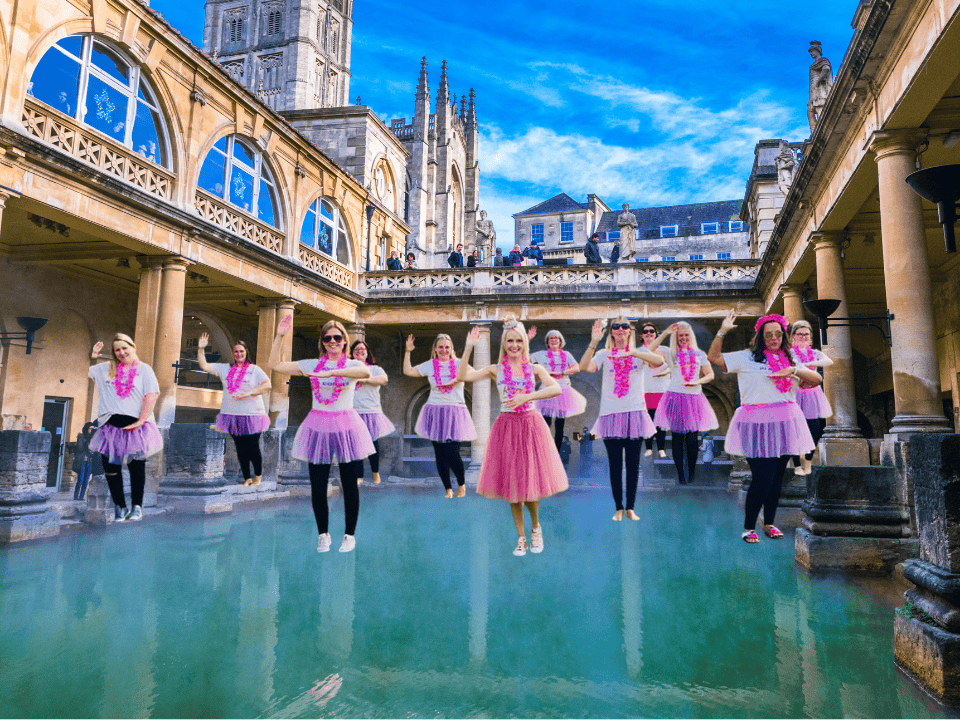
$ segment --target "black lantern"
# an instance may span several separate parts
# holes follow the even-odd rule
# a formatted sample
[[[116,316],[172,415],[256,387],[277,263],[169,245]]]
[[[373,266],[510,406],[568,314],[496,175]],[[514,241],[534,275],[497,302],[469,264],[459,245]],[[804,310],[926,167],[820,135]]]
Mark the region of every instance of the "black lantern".
[[[946,253],[956,252],[956,246],[954,226],[957,219],[956,211],[958,199],[960,199],[960,165],[953,164],[933,167],[915,172],[907,176],[906,181],[916,193],[925,199],[937,205],[939,222],[943,227]]]

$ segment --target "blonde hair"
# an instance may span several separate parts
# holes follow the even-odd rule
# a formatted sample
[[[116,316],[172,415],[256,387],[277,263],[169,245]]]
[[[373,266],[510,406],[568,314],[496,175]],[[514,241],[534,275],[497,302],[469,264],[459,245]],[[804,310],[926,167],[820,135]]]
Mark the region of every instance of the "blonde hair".
[[[323,342],[323,337],[329,328],[336,328],[343,334],[343,345],[342,352],[345,356],[350,343],[350,337],[342,323],[336,320],[330,320],[322,326],[320,338],[318,342],[318,348],[321,357],[327,354],[326,348]]]
[[[504,316],[503,333],[502,332],[498,360],[498,364],[502,362],[505,352],[506,337],[508,332],[514,331],[518,333],[522,339],[523,349],[523,357],[529,361],[529,340],[523,324],[517,319],[515,315],[508,314]]]
[[[111,379],[115,378],[117,369],[118,363],[113,345],[118,341],[122,341],[131,347],[136,355],[136,345],[131,337],[123,333],[116,333],[111,342],[111,348],[110,369],[108,377]]]
[[[621,315],[619,315],[610,321],[611,325],[615,323],[626,323],[629,327],[630,333],[627,339],[627,349],[634,350],[636,346],[635,335],[632,321]],[[611,327],[611,329],[608,333],[605,347],[608,351],[614,349],[614,342]]]
[[[452,340],[449,334],[441,333],[437,335],[432,346],[431,355],[431,359],[437,359],[437,353],[436,348],[440,341],[445,340],[449,341],[451,345],[451,358],[454,360],[458,360]]]
[[[669,346],[672,357],[676,357],[677,349],[677,336],[681,330],[685,330],[689,332],[690,336],[690,341],[689,346],[695,351],[699,351],[699,349],[694,331],[689,323],[685,321],[679,321],[677,324],[678,328],[676,333],[671,334]]]
[[[547,332],[545,336],[545,344],[549,349],[549,344],[546,342],[552,337],[558,337],[560,340],[560,345],[561,349],[565,347],[565,339],[561,332],[555,329],[554,329]]]

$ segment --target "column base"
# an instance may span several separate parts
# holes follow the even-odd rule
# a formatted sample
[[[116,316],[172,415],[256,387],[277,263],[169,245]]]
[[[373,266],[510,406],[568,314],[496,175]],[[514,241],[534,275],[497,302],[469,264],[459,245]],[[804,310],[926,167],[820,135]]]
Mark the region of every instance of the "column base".
[[[48,502],[51,491],[45,488],[34,489],[35,485],[25,488],[12,488],[0,490],[0,545],[36,539],[58,535],[60,531],[60,516]]]
[[[861,467],[870,465],[870,450],[869,443],[864,437],[846,436],[837,436],[829,437],[825,435],[820,441],[818,446],[821,464],[829,466],[857,466]]]
[[[732,456],[732,467],[727,486],[728,492],[735,493],[740,493],[742,489],[745,489],[744,481],[751,476],[749,466],[745,458],[740,456]]]
[[[899,608],[895,618],[895,662],[908,676],[940,702],[952,706],[960,705],[960,636],[905,614]]]
[[[795,537],[795,559],[798,564],[811,571],[842,571],[856,573],[879,574],[890,574],[897,564],[915,555],[918,551],[918,542],[912,539],[841,536],[818,536],[803,528],[798,528]]]
[[[846,425],[832,425],[828,424],[825,428],[821,439],[846,438],[862,438],[863,436],[859,427]]]
[[[953,433],[953,428],[942,415],[896,415],[893,420],[889,435],[902,435],[916,433]]]

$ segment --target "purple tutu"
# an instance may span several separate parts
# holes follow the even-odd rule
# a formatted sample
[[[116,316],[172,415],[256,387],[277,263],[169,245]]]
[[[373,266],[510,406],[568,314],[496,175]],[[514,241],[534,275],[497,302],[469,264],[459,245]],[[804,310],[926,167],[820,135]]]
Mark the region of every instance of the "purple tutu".
[[[220,413],[216,419],[216,429],[221,432],[228,433],[233,436],[238,436],[251,435],[261,433],[268,429],[270,425],[269,416],[264,414],[256,415],[236,415]]]
[[[793,402],[739,406],[735,412],[725,438],[725,450],[728,454],[755,458],[778,457],[785,455],[802,455],[813,451],[815,447],[805,418],[798,405]]]
[[[373,412],[375,413],[360,413],[360,417],[367,428],[373,440],[389,435],[395,431],[395,425],[382,413]]]
[[[470,413],[463,405],[447,405],[425,404],[422,409],[415,426],[415,434],[435,442],[458,441],[471,441],[477,438],[477,434]]]
[[[542,400],[535,401],[535,407],[545,417],[565,418],[581,414],[585,411],[587,402],[584,396],[569,386],[564,386],[559,396]]]
[[[336,462],[344,463],[368,457],[375,452],[370,434],[357,412],[353,408],[339,411],[324,411],[312,410],[299,427],[295,436],[290,457],[313,464],[328,464]]]
[[[602,438],[648,438],[656,434],[656,428],[646,411],[632,411],[609,414],[599,417],[590,433]]]
[[[89,445],[91,451],[99,453],[105,456],[111,464],[122,464],[132,460],[142,460],[159,453],[163,446],[162,437],[154,422],[148,422],[137,429],[130,432],[111,425],[104,425],[97,430]]]
[[[478,479],[477,492],[484,497],[502,499],[512,503],[536,501],[567,489],[569,485],[566,474],[551,433],[542,416],[536,410],[521,412],[501,412],[493,425]]]
[[[832,415],[832,409],[821,387],[819,386],[809,389],[797,389],[796,401],[806,419],[827,418]]]
[[[654,417],[654,423],[657,427],[679,433],[696,432],[701,432],[718,428],[719,424],[707,398],[702,393],[690,394],[667,391],[659,404]]]

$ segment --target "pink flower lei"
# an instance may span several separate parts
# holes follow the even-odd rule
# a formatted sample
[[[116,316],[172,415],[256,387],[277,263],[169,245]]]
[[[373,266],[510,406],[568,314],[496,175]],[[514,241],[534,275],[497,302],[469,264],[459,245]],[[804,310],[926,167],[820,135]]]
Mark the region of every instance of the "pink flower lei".
[[[773,373],[777,372],[785,368],[790,366],[790,361],[785,352],[782,350],[775,351],[765,350],[764,352],[766,357],[767,363]],[[791,376],[772,378],[778,391],[782,393],[788,393],[793,387],[793,381]]]
[[[454,389],[457,369],[456,360],[451,359],[447,362],[449,379],[448,384],[443,383],[441,372],[441,363],[437,358],[433,358],[433,377],[435,381],[436,389],[443,393],[448,394]]]
[[[566,352],[561,349],[556,352],[560,359],[560,367],[557,369],[555,355],[554,351],[548,349],[546,352],[549,363],[550,373],[553,376],[558,377],[563,375],[568,366],[567,363]]]
[[[512,398],[520,392],[521,388],[517,387],[513,380],[512,370],[507,356],[505,354],[501,362],[502,371],[504,379],[504,386],[507,392],[507,399]],[[523,382],[522,391],[526,394],[533,392],[534,386],[532,365],[528,358],[523,358],[522,364],[523,372]],[[531,409],[531,405],[529,402],[515,408],[515,412],[523,412]]]
[[[245,361],[242,366],[232,365],[228,373],[226,381],[228,392],[232,395],[237,393],[242,385],[244,379],[251,364],[249,361]]]
[[[803,348],[796,345],[792,348],[798,359],[803,363],[809,363],[817,361],[814,349],[810,346]]]
[[[333,376],[334,383],[330,397],[326,397],[321,394],[322,385],[319,378],[311,376],[310,380],[313,390],[314,396],[319,403],[323,405],[331,405],[336,402],[343,390],[349,383],[348,379],[340,376]],[[327,358],[324,355],[318,362],[313,372],[319,372],[326,369]],[[335,369],[341,370],[346,366],[347,358],[344,353],[339,359],[335,365]]]
[[[699,359],[696,350],[689,347],[677,350],[677,361],[680,368],[681,376],[685,383],[695,381],[699,373]]]
[[[126,372],[126,377],[123,363],[118,363],[114,380],[114,386],[117,396],[122,399],[129,397],[132,391],[137,374],[139,365],[139,361],[134,361]]]
[[[609,356],[614,369],[614,395],[618,398],[623,398],[629,393],[630,385],[630,373],[633,368],[633,356],[618,357],[619,349],[615,347],[610,350]]]

